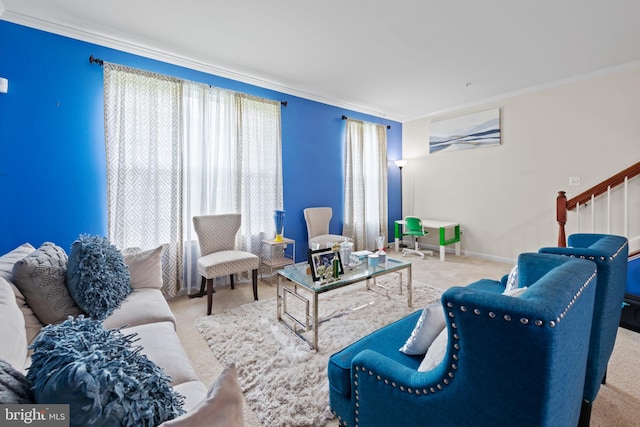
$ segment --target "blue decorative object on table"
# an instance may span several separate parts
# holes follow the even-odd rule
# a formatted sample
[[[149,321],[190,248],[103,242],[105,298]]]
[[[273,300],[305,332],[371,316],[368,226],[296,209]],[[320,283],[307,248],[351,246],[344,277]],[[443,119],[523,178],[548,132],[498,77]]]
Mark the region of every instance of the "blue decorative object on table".
[[[101,322],[86,318],[82,315],[75,319],[71,318],[60,324],[46,326],[30,348],[34,350],[31,365],[28,369],[27,379],[32,383],[36,404],[70,404],[70,426],[154,426],[181,415],[184,398],[171,388],[170,379],[161,369],[141,353],[141,346],[132,346],[137,334],[125,335],[118,329],[104,329]]]
[[[277,242],[281,242],[283,241],[284,219],[285,215],[285,211],[283,210],[275,210],[274,213],[274,219],[275,223],[276,235],[274,240]]]
[[[83,311],[96,320],[102,320],[108,316],[117,308],[132,291],[130,283],[130,274],[121,252],[104,237],[84,234],[80,236],[72,245],[67,268],[67,286],[74,301]]]

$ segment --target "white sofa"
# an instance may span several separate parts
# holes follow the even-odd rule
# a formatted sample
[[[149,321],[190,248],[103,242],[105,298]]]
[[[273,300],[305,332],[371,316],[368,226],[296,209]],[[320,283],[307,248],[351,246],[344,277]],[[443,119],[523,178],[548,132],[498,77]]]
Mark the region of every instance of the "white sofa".
[[[140,339],[135,343],[143,347],[143,353],[172,379],[171,384],[175,391],[185,397],[183,409],[188,412],[203,402],[207,401],[208,389],[198,378],[182,346],[176,331],[176,321],[162,293],[161,248],[153,250],[125,254],[125,263],[129,269],[133,291],[115,311],[102,322],[105,328],[122,328],[124,334],[136,333]],[[18,371],[26,373],[31,357],[29,346],[44,326],[27,303],[25,298],[13,281],[13,265],[36,249],[30,244],[25,244],[0,257],[0,338],[0,358],[8,362]],[[232,371],[235,377],[235,366]]]

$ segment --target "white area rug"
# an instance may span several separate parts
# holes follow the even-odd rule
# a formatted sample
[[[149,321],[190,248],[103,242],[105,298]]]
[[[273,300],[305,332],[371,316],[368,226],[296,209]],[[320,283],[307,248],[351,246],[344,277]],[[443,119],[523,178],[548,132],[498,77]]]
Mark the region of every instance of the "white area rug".
[[[330,355],[371,332],[423,307],[440,297],[440,292],[424,284],[413,281],[413,309],[406,306],[406,295],[394,295],[395,301],[364,289],[364,282],[319,295],[319,309],[320,319],[328,319],[319,325],[319,351],[311,350],[308,344],[277,321],[277,310],[275,298],[249,303],[216,315],[199,318],[196,322],[197,329],[203,334],[216,358],[224,365],[233,362],[237,364],[240,383],[248,404],[265,426],[310,426],[321,425],[334,416],[329,412],[327,364]],[[378,283],[398,290],[398,276],[392,274],[378,279]],[[289,298],[290,309],[301,309]],[[304,334],[309,340],[313,331]]]

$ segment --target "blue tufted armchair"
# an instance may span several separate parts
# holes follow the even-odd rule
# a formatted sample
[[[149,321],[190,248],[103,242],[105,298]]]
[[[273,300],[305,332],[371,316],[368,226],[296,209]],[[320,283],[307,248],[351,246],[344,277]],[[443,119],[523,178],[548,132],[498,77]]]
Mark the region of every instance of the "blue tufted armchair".
[[[454,287],[443,293],[442,300],[447,319],[448,343],[444,360],[431,371],[418,372],[422,357],[404,355],[398,351],[411,332],[420,311],[383,328],[331,356],[329,363],[330,404],[343,426],[413,426],[422,425],[445,426],[576,426],[579,418],[596,284],[596,268],[593,262],[546,254],[521,254],[518,261],[522,279],[520,285],[529,287],[519,298],[493,292],[501,286],[499,281],[483,280],[478,286]]]
[[[588,426],[590,421],[591,408],[601,385],[605,383],[607,366],[614,347],[621,315],[627,276],[628,259],[628,241],[626,237],[602,234],[573,234],[568,237],[568,247],[564,248],[552,247],[539,249],[540,253],[549,253],[590,260],[597,264],[597,286],[585,383],[582,408],[579,426]]]

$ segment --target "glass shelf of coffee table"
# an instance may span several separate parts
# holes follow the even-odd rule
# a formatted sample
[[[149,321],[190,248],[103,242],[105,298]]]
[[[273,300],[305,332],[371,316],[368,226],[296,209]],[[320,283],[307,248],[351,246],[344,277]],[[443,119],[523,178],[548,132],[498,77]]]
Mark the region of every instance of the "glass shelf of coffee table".
[[[377,266],[371,266],[365,262],[354,268],[346,268],[345,273],[335,280],[323,281],[313,281],[307,264],[294,266],[278,270],[277,293],[277,319],[309,344],[313,350],[318,348],[318,326],[320,322],[318,315],[318,295],[330,291],[359,282],[366,282],[366,290],[373,290],[370,282],[380,276],[394,272],[398,273],[407,271],[406,299],[407,306],[412,308],[412,271],[410,262],[387,258],[387,262]],[[287,297],[300,301],[304,306],[304,319],[287,310]],[[298,331],[298,329],[305,331],[313,330],[313,337],[311,342],[307,341]],[[302,294],[310,295],[310,299]]]

